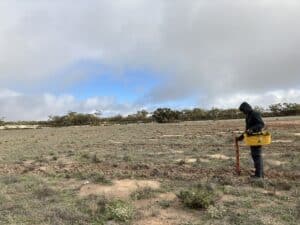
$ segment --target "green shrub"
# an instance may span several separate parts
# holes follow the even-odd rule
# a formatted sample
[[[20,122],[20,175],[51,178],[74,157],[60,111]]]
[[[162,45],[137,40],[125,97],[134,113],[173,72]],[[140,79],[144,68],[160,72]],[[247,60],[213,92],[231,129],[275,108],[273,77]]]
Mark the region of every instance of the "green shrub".
[[[251,182],[251,184],[253,187],[266,188],[267,186],[267,181],[266,181],[262,179],[261,179],[253,178],[255,179],[251,179],[252,184]]]
[[[207,210],[207,212],[210,218],[213,219],[222,219],[226,214],[226,210],[224,206],[222,205],[215,206],[211,205],[210,205]]]
[[[131,156],[129,155],[124,155],[123,157],[123,161],[126,162],[132,162],[133,161]]]
[[[111,185],[112,183],[112,181],[104,176],[106,175],[102,173],[90,172],[92,173],[85,173],[79,172],[77,173],[76,173],[72,176],[74,177],[81,180],[88,180],[94,183],[97,183]]]
[[[289,182],[284,180],[280,181],[281,180],[276,180],[274,185],[277,190],[280,190],[287,191],[291,190],[293,186],[292,183]]]
[[[77,202],[77,207],[82,213],[87,214],[91,217],[97,218],[97,219],[101,220],[105,212],[105,209],[109,202],[107,198],[105,196],[101,196],[91,195],[87,197],[79,200]]]
[[[37,196],[35,197],[41,200],[45,199],[50,198],[56,195],[57,193],[54,189],[50,187],[45,184],[41,184],[37,186],[36,186],[34,191],[33,192],[34,196]]]
[[[91,160],[93,163],[98,163],[103,162],[98,158],[97,154],[93,154]]]
[[[214,205],[215,201],[215,195],[214,191],[202,186],[198,186],[196,187],[190,188],[186,190],[182,190],[177,196],[186,207],[194,209],[207,209],[210,205]]]
[[[161,200],[159,203],[160,206],[164,209],[169,208],[170,207],[172,202],[167,200]]]
[[[155,190],[153,190],[153,189],[149,187],[144,187],[146,188],[141,188],[137,190],[131,194],[131,198],[135,200],[147,199],[155,197]]]
[[[128,222],[132,220],[134,216],[135,213],[134,208],[130,202],[128,202],[120,200],[115,200],[111,202],[107,204],[107,205],[105,208],[105,216],[107,220],[113,220],[123,222]]]
[[[98,183],[111,185],[112,183],[112,181],[110,179],[106,178],[104,174],[100,173],[92,173],[88,176],[90,176],[92,182]]]

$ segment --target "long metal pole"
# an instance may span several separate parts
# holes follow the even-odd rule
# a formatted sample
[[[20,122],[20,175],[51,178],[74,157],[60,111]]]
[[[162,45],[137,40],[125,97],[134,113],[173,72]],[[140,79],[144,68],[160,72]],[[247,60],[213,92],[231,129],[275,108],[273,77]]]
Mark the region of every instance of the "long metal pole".
[[[235,138],[234,142],[235,140],[236,154],[236,171],[237,175],[240,175],[241,173],[240,164],[240,160],[239,147],[238,140]]]

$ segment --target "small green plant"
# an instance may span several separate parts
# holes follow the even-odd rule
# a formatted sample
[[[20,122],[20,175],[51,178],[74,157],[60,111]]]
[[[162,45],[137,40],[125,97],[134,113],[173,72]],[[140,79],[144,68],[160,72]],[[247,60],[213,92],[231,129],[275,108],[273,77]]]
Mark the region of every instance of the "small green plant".
[[[296,207],[296,215],[297,219],[299,219],[300,221],[300,200],[298,200]]]
[[[283,181],[277,180],[276,181],[274,185],[277,190],[279,190],[288,191],[292,189],[292,184],[287,181],[281,180]]]
[[[93,154],[91,158],[91,161],[94,163],[99,163],[102,161],[98,158],[97,154]]]
[[[98,183],[111,185],[112,183],[112,181],[110,179],[106,178],[104,174],[100,173],[94,173],[90,174],[90,175],[92,182]]]
[[[110,179],[106,178],[104,174],[102,173],[98,173],[94,172],[90,173],[83,173],[79,172],[79,173],[74,174],[74,177],[81,180],[88,180],[94,183],[97,183],[111,185],[112,183],[112,181]]]
[[[210,205],[214,205],[215,201],[215,193],[211,190],[205,187],[201,186],[195,186],[197,187],[190,188],[186,190],[182,190],[177,196],[186,207],[194,209],[207,209]]]
[[[129,155],[124,155],[123,157],[123,161],[128,162],[129,162],[133,161],[131,156]]]
[[[252,185],[253,187],[266,188],[267,186],[267,182],[265,180],[257,178],[253,179],[252,180]]]
[[[171,201],[165,200],[161,200],[159,203],[160,206],[164,209],[169,208],[171,205]]]
[[[134,208],[130,202],[128,202],[120,200],[115,200],[113,201],[108,203],[106,207],[105,208],[105,216],[107,220],[113,220],[123,222],[129,222],[133,219],[135,212]]]
[[[189,222],[185,222],[179,225],[201,225],[202,223],[201,224],[197,222],[195,223],[196,222],[187,221]]]
[[[153,190],[153,189],[149,187],[144,187],[146,188],[141,188],[137,190],[131,194],[131,198],[135,200],[148,199],[155,197],[155,190]]]
[[[226,212],[226,210],[223,205],[216,206],[210,205],[207,210],[208,214],[209,214],[210,218],[215,219],[221,219],[225,216]]]
[[[56,191],[50,187],[45,184],[41,184],[37,186],[34,191],[34,196],[35,196],[39,199],[44,199],[49,198],[55,195],[56,193]]]
[[[0,177],[0,182],[4,183],[6,185],[12,184],[20,182],[20,178],[16,176],[12,175],[5,175],[7,176]]]
[[[177,163],[178,165],[182,165],[186,164],[185,160],[181,159],[183,160],[178,161]]]
[[[106,206],[107,206],[109,202],[107,198],[105,196],[101,196],[91,195],[83,199],[78,200],[77,203],[77,208],[82,212],[89,215],[90,216],[96,218],[101,219],[104,214]]]
[[[90,159],[90,154],[86,152],[84,153],[82,153],[81,156],[82,159]]]

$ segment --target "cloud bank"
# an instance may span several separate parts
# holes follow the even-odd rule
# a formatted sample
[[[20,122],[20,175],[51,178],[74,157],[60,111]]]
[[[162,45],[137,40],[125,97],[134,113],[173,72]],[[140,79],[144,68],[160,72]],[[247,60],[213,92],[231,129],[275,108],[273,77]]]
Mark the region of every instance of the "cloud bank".
[[[232,106],[245,99],[249,99],[255,104],[268,104],[281,99],[299,102],[300,78],[300,2],[295,0],[280,1],[276,0],[217,0],[213,1],[209,0],[125,0],[92,0],[75,2],[70,0],[56,1],[36,1],[2,0],[0,4],[0,76],[2,89],[11,89],[18,93],[18,86],[26,86],[33,89],[37,86],[46,86],[48,80],[64,79],[71,83],[78,81],[78,76],[58,73],[67,67],[83,60],[97,61],[116,71],[117,76],[127,76],[121,72],[127,68],[147,68],[160,74],[164,82],[141,96],[139,102],[147,105],[180,100],[190,96],[198,96],[199,104],[207,107],[213,105]],[[47,107],[46,94],[42,93],[35,101]],[[60,100],[57,94],[52,104]],[[83,105],[81,101],[73,100],[78,105]],[[83,70],[79,75],[84,77]],[[7,113],[1,109],[1,114]],[[25,110],[25,106],[19,110]]]
[[[1,113],[5,120],[11,121],[12,120],[47,120],[49,116],[66,114],[70,111],[80,112],[87,113],[95,113],[99,110],[104,117],[120,114],[130,114],[136,112],[137,108],[132,105],[124,103],[120,103],[112,97],[96,97],[88,98],[84,100],[77,100],[74,96],[70,95],[62,95],[44,94],[39,96],[33,95],[33,96],[15,92],[10,90],[0,90],[0,97]]]

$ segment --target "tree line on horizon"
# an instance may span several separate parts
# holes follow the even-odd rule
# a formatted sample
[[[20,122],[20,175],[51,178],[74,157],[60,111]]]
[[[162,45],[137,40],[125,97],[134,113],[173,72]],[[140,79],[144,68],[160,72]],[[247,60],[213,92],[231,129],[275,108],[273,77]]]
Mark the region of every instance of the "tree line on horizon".
[[[145,110],[138,111],[137,113],[126,116],[118,115],[110,117],[102,118],[100,114],[87,114],[74,112],[70,112],[62,116],[49,116],[48,121],[30,121],[8,122],[0,121],[0,125],[16,123],[29,124],[36,124],[46,126],[52,126],[59,127],[63,126],[86,125],[98,125],[120,123],[120,124],[127,123],[147,123],[152,122],[165,123],[185,121],[210,120],[235,119],[244,118],[244,115],[237,109],[232,108],[228,109],[213,108],[209,110],[199,108],[178,110],[174,110],[170,108],[158,108],[153,112],[149,112]],[[258,107],[254,107],[255,110],[261,113],[263,117],[295,116],[300,115],[300,104],[296,103],[279,103],[270,105],[268,108]]]

